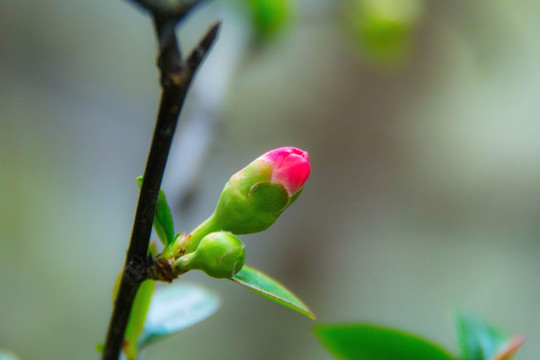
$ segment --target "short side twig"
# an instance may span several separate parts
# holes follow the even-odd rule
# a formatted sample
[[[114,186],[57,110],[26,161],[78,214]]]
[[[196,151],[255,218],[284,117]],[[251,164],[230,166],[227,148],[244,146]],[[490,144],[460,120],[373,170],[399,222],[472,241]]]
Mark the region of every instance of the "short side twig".
[[[134,299],[141,282],[149,277],[148,266],[152,263],[148,260],[147,253],[157,199],[177,121],[185,100],[186,95],[196,71],[202,62],[216,38],[220,23],[214,24],[188,57],[183,61],[175,33],[175,26],[179,19],[177,16],[169,17],[163,17],[154,13],[154,21],[160,49],[158,64],[161,71],[161,81],[163,89],[154,132],[150,148],[138,201],[132,233],[119,289],[114,305],[102,359],[107,360],[117,360],[120,354],[127,325]],[[190,1],[191,7],[198,2]]]

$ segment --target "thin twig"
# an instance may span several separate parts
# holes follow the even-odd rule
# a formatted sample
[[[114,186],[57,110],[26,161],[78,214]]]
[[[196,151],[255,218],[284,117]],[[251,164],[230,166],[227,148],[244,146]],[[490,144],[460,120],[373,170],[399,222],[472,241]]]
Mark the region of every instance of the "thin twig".
[[[154,21],[158,38],[160,50],[158,65],[161,71],[161,81],[163,89],[153,137],[151,144],[144,174],[131,237],[121,281],[110,322],[102,360],[118,360],[120,353],[127,324],[135,296],[142,281],[148,278],[150,272],[148,268],[152,263],[147,256],[147,252],[156,205],[158,195],[177,121],[194,74],[204,59],[216,38],[220,23],[215,23],[191,53],[186,60],[182,60],[175,32],[176,18],[154,16]]]

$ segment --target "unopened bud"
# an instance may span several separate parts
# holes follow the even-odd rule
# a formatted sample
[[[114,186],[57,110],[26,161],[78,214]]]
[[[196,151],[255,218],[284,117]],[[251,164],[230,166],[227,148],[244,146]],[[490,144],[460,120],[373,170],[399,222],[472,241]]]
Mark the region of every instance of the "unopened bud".
[[[310,166],[308,152],[292,147],[284,147],[267,152],[231,177],[225,186],[217,205],[213,218],[214,225],[220,229],[237,234],[245,234],[263,231],[276,221],[279,216],[299,195],[310,173]]]
[[[245,249],[244,245],[237,237],[230,233],[224,232],[215,232],[209,234],[202,238],[196,250],[177,259],[176,266],[183,270],[193,270],[195,269],[202,270],[210,276],[217,278],[229,278],[233,276],[242,269],[245,261]]]

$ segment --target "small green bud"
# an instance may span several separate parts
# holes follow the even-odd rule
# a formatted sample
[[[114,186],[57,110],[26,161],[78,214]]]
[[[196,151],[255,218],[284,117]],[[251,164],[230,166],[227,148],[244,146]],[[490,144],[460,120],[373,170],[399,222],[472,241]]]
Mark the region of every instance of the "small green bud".
[[[215,232],[209,234],[202,238],[196,250],[177,259],[176,266],[183,270],[192,270],[197,269],[203,271],[211,277],[220,278],[229,278],[233,276],[242,269],[245,261],[245,249],[244,245],[237,237],[230,233],[224,232]]]

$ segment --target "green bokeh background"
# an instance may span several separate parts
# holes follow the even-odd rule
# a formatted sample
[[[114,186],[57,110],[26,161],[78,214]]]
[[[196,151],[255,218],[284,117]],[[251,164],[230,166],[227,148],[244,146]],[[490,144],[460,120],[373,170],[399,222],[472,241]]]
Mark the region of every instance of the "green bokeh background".
[[[198,196],[188,214],[174,213],[178,230],[188,231],[209,215],[228,176],[274,146],[294,145],[309,151],[313,172],[299,200],[266,232],[245,237],[247,261],[292,288],[318,316],[318,322],[368,321],[401,328],[428,337],[456,352],[457,348],[451,316],[452,309],[464,309],[529,339],[515,359],[536,359],[540,353],[540,281],[540,41],[540,3],[533,1],[478,0],[465,2],[429,0],[416,26],[411,57],[394,68],[380,68],[365,60],[346,34],[342,14],[332,11],[303,15],[301,10],[323,2],[298,2],[298,20],[287,32],[243,59],[228,90],[224,115],[203,171]],[[19,353],[22,359],[95,359],[94,345],[104,339],[112,306],[111,290],[124,259],[138,193],[135,178],[142,173],[159,95],[158,73],[155,67],[155,43],[150,20],[125,1],[0,1],[0,314],[0,347]],[[311,333],[314,322],[229,283],[189,272],[184,278],[214,288],[223,295],[223,309],[206,321],[149,349],[145,358],[224,359],[331,359]],[[214,4],[198,9],[180,36],[188,47],[215,17]],[[173,189],[180,174],[166,174],[164,189]]]

